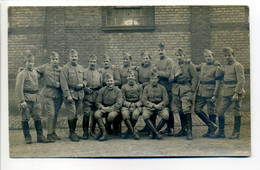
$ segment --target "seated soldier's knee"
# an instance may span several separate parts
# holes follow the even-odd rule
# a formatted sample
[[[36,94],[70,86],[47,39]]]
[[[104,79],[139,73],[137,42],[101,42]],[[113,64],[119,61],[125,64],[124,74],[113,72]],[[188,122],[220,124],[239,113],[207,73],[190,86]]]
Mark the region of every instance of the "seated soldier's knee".
[[[102,118],[101,113],[98,109],[94,114],[94,118],[97,119]]]
[[[118,114],[119,113],[112,111],[114,112],[110,112],[108,115],[107,119],[109,122],[113,122],[116,117]]]
[[[133,120],[137,120],[140,114],[139,110],[136,109],[132,114],[132,118]]]

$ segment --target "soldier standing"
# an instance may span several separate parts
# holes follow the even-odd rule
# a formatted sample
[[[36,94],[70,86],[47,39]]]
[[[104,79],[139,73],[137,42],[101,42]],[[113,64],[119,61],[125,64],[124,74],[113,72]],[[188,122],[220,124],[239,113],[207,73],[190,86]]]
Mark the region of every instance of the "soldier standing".
[[[234,116],[234,127],[232,135],[231,134],[230,139],[238,139],[239,137],[241,121],[241,111],[240,113],[242,103],[242,99],[244,95],[244,88],[245,82],[244,69],[242,65],[235,60],[234,55],[235,55],[233,49],[229,47],[223,48],[223,52],[227,61],[227,64],[224,70],[223,87],[222,91],[223,93],[219,106],[218,110],[219,129],[218,133],[214,136],[212,137],[219,138],[225,138],[225,134],[224,130],[225,124],[225,119],[224,114],[231,105],[234,104],[233,110]]]
[[[94,114],[95,118],[97,122],[101,132],[99,136],[98,134],[97,140],[102,141],[103,141],[107,140],[107,136],[106,129],[103,122],[102,118],[105,117],[106,119],[106,123],[108,131],[111,127],[111,124],[118,115],[121,107],[122,105],[122,94],[119,88],[115,86],[114,85],[114,80],[112,75],[111,74],[107,74],[106,78],[106,86],[100,89],[97,97],[96,104],[98,109]]]
[[[30,115],[33,119],[35,124],[35,128],[37,133],[37,142],[40,143],[48,143],[48,141],[43,135],[41,119],[41,105],[39,101],[38,82],[39,75],[35,69],[34,68],[34,56],[30,53],[25,56],[24,61],[25,65],[25,69],[18,73],[16,80],[16,85],[15,89],[18,100],[18,105],[22,119],[22,127],[25,139],[26,144],[32,144],[31,137],[29,130],[29,126],[28,122],[30,118]]]
[[[167,130],[168,136],[173,136],[174,134],[174,119],[173,112],[171,107],[172,99],[172,91],[171,93],[172,88],[172,84],[168,82],[168,80],[171,75],[173,68],[173,63],[172,59],[167,56],[166,55],[165,47],[163,44],[159,44],[159,55],[160,59],[157,63],[156,61],[156,70],[153,70],[157,72],[159,80],[159,83],[165,87],[167,91],[169,99],[168,98],[169,102],[168,105],[170,116],[169,114],[169,119],[167,123]]]
[[[223,72],[222,68],[219,65],[215,64],[213,54],[214,53],[209,50],[205,49],[207,50],[204,50],[204,55],[206,63],[202,63],[196,67],[200,72],[200,80],[198,86],[198,88],[195,100],[195,112],[208,127],[208,131],[207,133],[202,136],[204,137],[209,137],[213,135],[217,128],[215,124],[216,122],[216,116],[214,112],[215,104],[217,97],[218,97],[221,80]],[[202,110],[205,105],[207,105],[207,111],[209,115],[209,118]]]
[[[169,80],[169,82],[173,82],[172,90],[173,98],[173,102],[172,106],[174,111],[179,113],[182,129],[175,135],[176,137],[180,136],[184,136],[187,135],[187,140],[192,140],[192,125],[191,112],[192,102],[193,96],[197,86],[198,80],[198,76],[196,71],[195,66],[185,59],[185,56],[182,49],[178,49],[177,53],[176,51],[176,55],[178,58],[178,63],[183,73],[178,76],[174,76],[177,74],[172,74],[172,75]],[[187,127],[187,131],[186,133],[186,129]]]
[[[68,123],[70,131],[70,133],[69,137],[72,141],[77,142],[80,140],[75,132],[77,123],[77,117],[79,110],[79,108],[82,103],[82,102],[84,95],[84,89],[86,85],[87,84],[83,66],[79,65],[78,62],[78,54],[76,50],[72,49],[71,51],[70,49],[69,56],[70,62],[63,66],[61,74],[61,86],[64,96],[64,102],[69,114],[68,119]]]
[[[45,87],[43,91],[44,96],[45,108],[48,118],[47,128],[48,130],[47,139],[51,142],[55,142],[55,140],[59,140],[61,139],[55,132],[57,121],[59,111],[63,102],[62,93],[62,91],[60,85],[60,78],[61,68],[59,65],[59,54],[53,51],[50,56],[50,64],[45,64],[41,66],[36,68],[37,72],[41,74],[43,76],[45,83]]]
[[[152,138],[157,138],[159,141],[161,138],[161,134],[160,136],[159,132],[163,127],[165,125],[169,118],[169,112],[167,107],[168,103],[168,95],[166,90],[165,87],[158,83],[159,79],[157,73],[153,72],[151,76],[150,83],[144,89],[142,98],[142,102],[144,106],[143,109],[143,118],[147,126],[152,130],[153,134]],[[158,125],[156,129],[155,127],[151,121],[150,117],[155,114],[162,118]]]
[[[124,138],[128,138],[129,133],[133,134],[135,139],[138,140],[139,138],[139,136],[134,130],[135,125],[141,112],[142,107],[141,109],[142,101],[141,103],[142,91],[142,86],[136,83],[136,76],[134,71],[128,73],[128,78],[127,76],[128,82],[122,86],[121,91],[122,91],[123,105],[121,109],[122,116],[125,123],[128,129],[124,136],[122,137]]]
[[[86,70],[85,68],[85,73],[87,82],[88,82],[86,87],[85,88],[85,95],[83,101],[83,111],[84,113],[82,127],[83,125],[83,133],[84,131],[83,138],[85,140],[87,140],[89,136],[88,130],[89,126],[89,120],[90,116],[92,117],[91,130],[91,136],[95,137],[95,131],[96,121],[94,117],[94,113],[95,113],[97,109],[96,106],[96,100],[98,92],[98,91],[102,86],[103,82],[102,78],[102,74],[96,69],[97,61],[97,57],[93,54],[91,54],[89,58],[89,66]]]

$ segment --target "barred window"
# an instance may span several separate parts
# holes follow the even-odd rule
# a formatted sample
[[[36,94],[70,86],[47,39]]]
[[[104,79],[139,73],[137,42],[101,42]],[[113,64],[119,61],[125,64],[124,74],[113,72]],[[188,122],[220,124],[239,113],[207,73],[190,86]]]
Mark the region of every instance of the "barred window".
[[[154,30],[155,25],[154,18],[154,7],[103,7],[102,10],[103,15],[102,20],[102,28],[104,31],[109,30]]]

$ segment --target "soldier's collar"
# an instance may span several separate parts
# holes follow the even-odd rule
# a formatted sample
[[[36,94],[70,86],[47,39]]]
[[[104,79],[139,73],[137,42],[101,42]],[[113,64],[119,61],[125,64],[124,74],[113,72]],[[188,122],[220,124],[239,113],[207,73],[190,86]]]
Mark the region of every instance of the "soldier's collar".
[[[72,63],[71,61],[71,66],[77,66],[77,63]]]

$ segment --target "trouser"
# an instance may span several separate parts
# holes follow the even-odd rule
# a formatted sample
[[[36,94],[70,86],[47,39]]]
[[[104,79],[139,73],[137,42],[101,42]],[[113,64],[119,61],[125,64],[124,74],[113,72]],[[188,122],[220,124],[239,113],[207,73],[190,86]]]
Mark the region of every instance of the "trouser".
[[[82,103],[82,99],[78,99],[80,100],[74,100],[71,102],[66,101],[68,100],[64,100],[64,103],[67,109],[69,114],[68,116],[68,120],[78,119],[77,118],[78,113],[79,115],[79,109]]]
[[[207,105],[207,111],[208,115],[215,115],[214,111],[215,105],[212,101],[211,103],[211,97],[206,97],[196,96],[195,103],[195,113],[199,113],[202,112],[203,107],[206,105]]]
[[[19,105],[18,107],[19,107],[20,114],[22,118],[22,121],[29,121],[29,120],[31,116],[34,121],[41,120],[41,106],[40,102],[38,102],[26,101],[27,105],[28,106],[24,108]]]
[[[239,100],[237,101],[232,101],[232,96],[222,96],[221,99],[219,106],[218,110],[217,108],[218,116],[224,117],[224,114],[231,105],[234,104],[234,108],[233,106],[232,110],[234,114],[234,116],[241,116],[241,113],[242,99],[241,95],[239,95]]]

